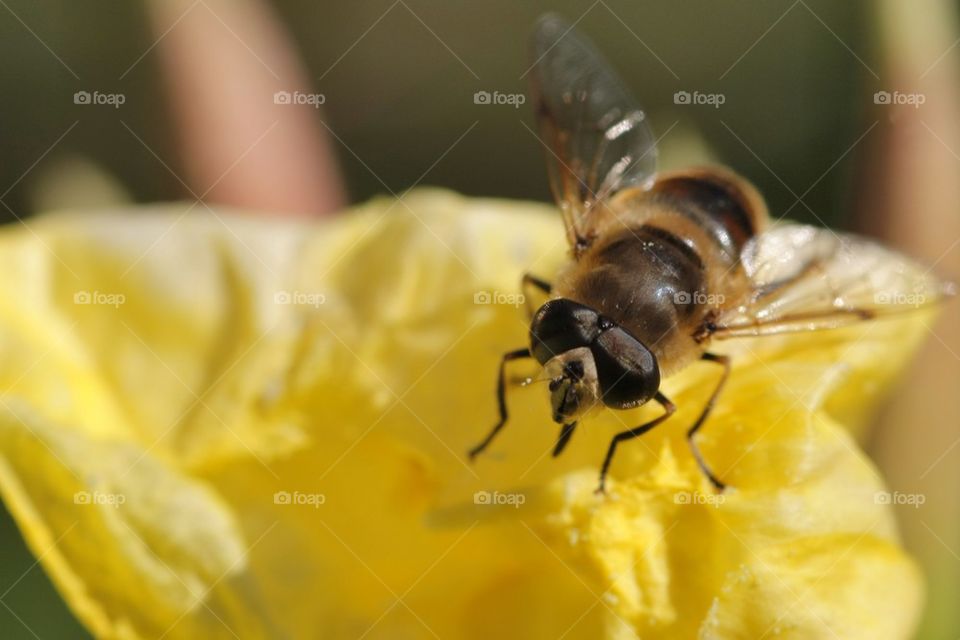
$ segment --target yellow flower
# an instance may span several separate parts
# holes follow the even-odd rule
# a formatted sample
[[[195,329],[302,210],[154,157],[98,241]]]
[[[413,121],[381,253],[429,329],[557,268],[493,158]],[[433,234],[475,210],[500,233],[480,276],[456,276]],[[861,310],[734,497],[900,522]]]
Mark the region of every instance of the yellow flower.
[[[556,435],[542,385],[510,390],[511,422],[490,452],[471,467],[464,454],[495,421],[494,381],[499,355],[526,342],[524,309],[508,303],[525,268],[549,278],[565,251],[559,218],[545,205],[468,199],[443,191],[419,190],[399,201],[375,200],[332,222],[304,224],[202,214],[185,204],[98,215],[48,215],[0,233],[0,490],[29,544],[79,619],[100,638],[630,638],[909,638],[922,601],[919,571],[900,547],[882,481],[845,426],[863,424],[869,397],[877,396],[917,342],[919,318],[910,316],[832,332],[728,343],[736,364],[729,387],[699,440],[705,456],[732,489],[718,496],[698,471],[683,435],[708,393],[717,372],[697,364],[666,382],[666,392],[679,406],[678,416],[617,452],[606,498],[593,495],[599,464],[611,435],[652,415],[655,409],[603,414],[578,432],[561,458],[548,455]]]

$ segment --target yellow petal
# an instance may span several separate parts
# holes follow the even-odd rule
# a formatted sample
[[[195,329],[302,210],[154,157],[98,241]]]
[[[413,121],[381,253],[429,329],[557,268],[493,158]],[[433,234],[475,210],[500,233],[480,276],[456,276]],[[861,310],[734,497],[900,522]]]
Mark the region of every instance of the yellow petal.
[[[526,343],[524,307],[480,301],[514,302],[522,270],[549,278],[564,258],[564,241],[556,214],[544,205],[471,199],[436,190],[420,190],[397,200],[377,199],[332,222],[309,224],[208,214],[182,204],[92,215],[49,215],[0,233],[0,490],[32,549],[80,619],[100,637],[158,638],[634,637],[752,638],[767,631],[797,638],[822,638],[827,625],[840,637],[908,638],[921,604],[921,580],[899,544],[881,480],[851,435],[921,336],[919,315],[826,333],[729,343],[736,364],[728,390],[700,436],[701,450],[733,490],[714,495],[691,458],[684,436],[718,373],[698,364],[666,382],[666,393],[680,405],[677,417],[617,451],[608,498],[593,495],[598,467],[612,434],[654,416],[654,409],[602,414],[579,430],[560,459],[549,456],[556,434],[542,385],[510,390],[511,421],[489,454],[470,467],[464,455],[497,418],[493,384],[500,354]],[[536,372],[518,363],[516,378]]]
[[[915,624],[914,613],[921,604],[915,592],[902,592],[896,589],[875,589],[876,584],[915,583],[919,578],[916,569],[904,560],[894,544],[861,534],[832,534],[807,538],[769,546],[728,576],[700,631],[700,638],[813,638],[834,637],[847,638],[910,637]]]

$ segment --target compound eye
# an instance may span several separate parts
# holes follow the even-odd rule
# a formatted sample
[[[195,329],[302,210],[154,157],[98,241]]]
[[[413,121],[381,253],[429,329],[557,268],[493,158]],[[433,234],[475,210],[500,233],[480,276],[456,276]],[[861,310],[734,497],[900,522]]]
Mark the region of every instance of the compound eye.
[[[584,369],[582,362],[578,360],[575,360],[568,363],[564,366],[564,374],[569,378],[575,381],[580,381],[583,379]]]
[[[593,309],[579,303],[566,299],[555,299],[547,302],[537,311],[531,323],[530,336],[532,353],[542,365],[556,356],[576,348],[589,346],[599,334],[598,315]]]
[[[653,397],[659,388],[660,376],[659,368],[654,354],[641,343],[619,326],[601,333],[591,349],[595,362],[600,390],[604,404],[613,408],[624,409],[639,406]]]

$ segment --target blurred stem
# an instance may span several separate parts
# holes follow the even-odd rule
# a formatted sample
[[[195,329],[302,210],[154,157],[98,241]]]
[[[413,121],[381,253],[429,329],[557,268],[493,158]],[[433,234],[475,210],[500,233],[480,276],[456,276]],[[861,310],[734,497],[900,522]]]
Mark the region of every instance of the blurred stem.
[[[158,41],[157,48],[178,130],[178,141],[190,189],[205,200],[268,212],[317,215],[341,209],[345,200],[339,172],[325,131],[319,126],[320,111],[308,105],[274,104],[275,91],[316,93],[307,87],[306,75],[295,53],[292,41],[268,6],[258,0],[206,0],[200,3],[176,0],[147,0]]]
[[[886,242],[932,265],[936,272],[954,280],[960,272],[960,154],[960,99],[957,81],[960,76],[957,18],[952,1],[932,0],[919,4],[885,0],[874,4],[882,57],[881,90],[921,94],[926,99],[922,107],[878,105],[875,115],[881,119],[882,134],[871,151],[858,200],[858,218],[863,229],[881,236]],[[891,490],[924,494],[927,503],[920,509],[902,506],[898,513],[908,548],[920,559],[928,579],[928,610],[919,638],[955,637],[960,624],[960,614],[955,605],[960,586],[960,507],[955,496],[960,482],[960,398],[955,387],[960,374],[960,310],[955,299],[945,304],[938,322],[930,328],[927,345],[905,376],[879,421],[873,446],[875,456],[887,475]]]

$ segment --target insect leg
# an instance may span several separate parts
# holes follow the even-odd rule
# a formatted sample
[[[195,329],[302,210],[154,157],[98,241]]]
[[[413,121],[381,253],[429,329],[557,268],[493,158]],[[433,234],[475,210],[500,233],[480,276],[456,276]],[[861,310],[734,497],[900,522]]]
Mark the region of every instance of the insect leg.
[[[525,273],[522,278],[522,285],[524,288],[531,286],[545,293],[550,293],[552,289],[552,285],[548,282],[529,273]]]
[[[532,357],[528,348],[523,348],[505,353],[502,358],[500,363],[496,394],[497,396],[500,419],[483,441],[468,451],[471,461],[488,446],[505,424],[508,418],[508,414],[505,399],[505,369],[508,362],[514,360]]]
[[[555,457],[559,456],[565,448],[573,433],[577,424],[576,420],[572,423],[564,424],[562,428],[556,444],[552,454]]]
[[[529,273],[524,273],[521,283],[521,288],[525,297],[525,304],[528,316],[532,317],[535,310],[530,303],[530,298],[526,295],[531,287],[543,293],[549,294],[552,290],[552,285],[548,282]]]
[[[623,441],[638,437],[642,435],[672,415],[676,410],[676,406],[660,392],[657,392],[654,399],[662,405],[665,410],[664,414],[644,424],[632,429],[616,434],[612,440],[608,449],[600,474],[599,485],[595,493],[605,493],[605,479],[615,451],[617,444]]]
[[[731,366],[730,358],[725,355],[718,355],[707,352],[703,354],[702,360],[719,363],[724,368],[722,376],[696,421],[687,432],[687,437],[690,448],[701,470],[718,490],[723,490],[726,486],[711,471],[705,462],[694,440],[694,436],[706,420],[727,380]]]

